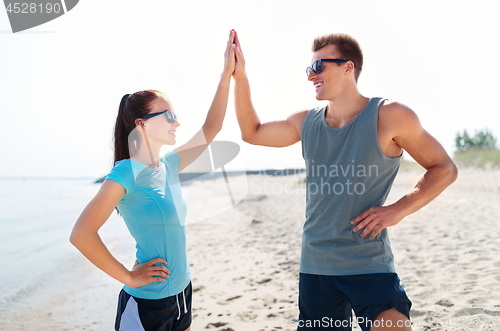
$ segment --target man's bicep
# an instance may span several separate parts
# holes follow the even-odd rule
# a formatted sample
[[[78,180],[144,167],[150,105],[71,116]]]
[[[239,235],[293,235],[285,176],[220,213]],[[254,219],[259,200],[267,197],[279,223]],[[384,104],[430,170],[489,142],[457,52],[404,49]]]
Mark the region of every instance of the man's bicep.
[[[394,139],[397,144],[409,153],[416,162],[426,169],[431,167],[436,164],[448,161],[449,157],[442,145],[428,132],[423,128],[416,114],[411,109],[407,108],[401,111],[398,122],[398,131]]]
[[[300,132],[304,118],[308,111],[298,111],[287,118],[286,120],[272,121],[260,124],[257,129],[253,138],[245,140],[248,142],[255,145],[259,145],[271,147],[284,147],[292,145],[301,140]]]

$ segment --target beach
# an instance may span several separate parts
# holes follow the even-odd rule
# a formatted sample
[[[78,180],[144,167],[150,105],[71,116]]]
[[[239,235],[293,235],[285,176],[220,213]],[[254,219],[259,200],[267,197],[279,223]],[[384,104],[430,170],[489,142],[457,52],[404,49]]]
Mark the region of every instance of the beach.
[[[187,224],[187,241],[193,288],[192,321],[191,330],[251,331],[266,330],[295,330],[298,313],[298,275],[302,227],[305,219],[305,186],[301,182],[305,174],[288,176],[274,176],[256,175],[242,176],[248,182],[248,192],[243,200],[234,206],[207,219]],[[500,330],[500,227],[498,223],[500,212],[500,170],[490,169],[460,168],[458,180],[426,207],[404,219],[401,223],[389,230],[396,268],[402,285],[413,303],[411,314],[414,330]],[[0,330],[113,330],[117,298],[122,285],[96,268],[71,246],[68,253],[43,281],[34,280],[32,286],[27,286],[20,295],[0,300]],[[131,267],[135,259],[135,244],[118,217],[114,216],[103,228],[105,240],[111,251],[124,265]],[[410,191],[423,172],[413,170],[399,172],[386,204],[391,203]],[[210,182],[200,181],[189,185],[190,194],[198,191],[210,201]],[[224,178],[217,178],[218,184],[223,183]],[[68,231],[66,245],[70,247]]]

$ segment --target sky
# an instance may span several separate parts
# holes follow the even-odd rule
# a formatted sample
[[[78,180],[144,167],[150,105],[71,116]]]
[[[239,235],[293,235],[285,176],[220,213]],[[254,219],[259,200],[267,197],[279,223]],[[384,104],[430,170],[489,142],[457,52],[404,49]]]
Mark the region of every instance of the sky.
[[[364,67],[358,82],[359,91],[366,96],[379,96],[403,103],[415,111],[425,129],[438,139],[451,156],[454,151],[454,139],[457,131],[489,128],[496,137],[500,136],[500,111],[496,96],[499,89],[500,66],[496,62],[500,56],[499,32],[500,28],[495,1],[259,1],[106,1],[84,0],[68,13],[52,21],[26,31],[12,34],[6,11],[0,11],[0,110],[3,123],[0,133],[3,160],[0,164],[0,177],[102,177],[112,168],[112,132],[120,100],[124,94],[146,89],[156,89],[166,93],[181,118],[176,141],[180,144],[187,141],[203,124],[223,69],[223,55],[230,28],[238,31],[246,61],[254,105],[262,122],[283,119],[294,111],[326,105],[315,99],[314,87],[304,73],[312,58],[311,45],[314,38],[327,33],[338,32],[350,34],[358,40],[364,52]],[[252,146],[242,141],[234,110],[232,86],[223,129],[215,139],[235,142],[241,146],[240,153],[225,170],[304,167],[300,143],[284,148]]]

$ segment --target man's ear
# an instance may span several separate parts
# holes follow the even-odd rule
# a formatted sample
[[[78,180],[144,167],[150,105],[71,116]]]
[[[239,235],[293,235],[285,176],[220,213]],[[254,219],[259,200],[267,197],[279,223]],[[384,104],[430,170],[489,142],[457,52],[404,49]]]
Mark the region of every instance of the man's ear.
[[[347,73],[353,71],[355,66],[353,62],[351,61],[349,61],[345,63],[345,72]]]

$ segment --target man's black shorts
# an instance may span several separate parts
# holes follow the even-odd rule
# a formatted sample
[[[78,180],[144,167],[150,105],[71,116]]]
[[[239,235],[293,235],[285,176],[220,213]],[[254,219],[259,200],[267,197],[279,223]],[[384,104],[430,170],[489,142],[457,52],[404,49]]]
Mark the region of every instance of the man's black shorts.
[[[373,323],[379,314],[394,307],[409,318],[411,303],[404,290],[399,283],[399,279],[396,273],[385,273],[339,276],[316,275],[300,273],[299,288],[299,308],[300,312],[297,330],[316,330],[321,331],[328,330],[345,331],[350,330],[354,324],[352,310],[357,314],[355,319],[364,331],[368,331],[371,326],[378,326]]]

